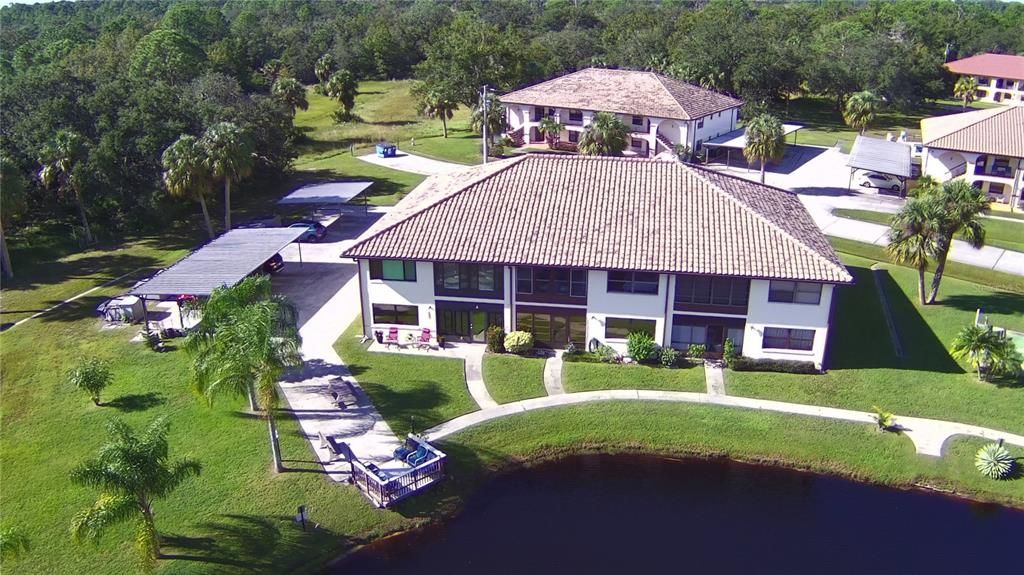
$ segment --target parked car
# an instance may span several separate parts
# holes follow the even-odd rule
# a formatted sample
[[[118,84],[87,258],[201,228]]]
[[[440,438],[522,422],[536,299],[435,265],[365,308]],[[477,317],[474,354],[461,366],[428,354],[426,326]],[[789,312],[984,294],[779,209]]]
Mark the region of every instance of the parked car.
[[[873,172],[863,172],[858,179],[859,185],[868,188],[876,188],[880,190],[890,190],[894,192],[899,192],[902,188],[902,183],[898,177],[890,175]]]
[[[289,228],[306,228],[306,232],[299,237],[296,241],[305,242],[316,242],[321,240],[326,234],[326,228],[321,224],[313,220],[299,220],[289,225]]]
[[[284,266],[284,261],[282,256],[278,253],[273,256],[264,263],[261,268],[262,272],[266,274],[273,274],[279,272]]]

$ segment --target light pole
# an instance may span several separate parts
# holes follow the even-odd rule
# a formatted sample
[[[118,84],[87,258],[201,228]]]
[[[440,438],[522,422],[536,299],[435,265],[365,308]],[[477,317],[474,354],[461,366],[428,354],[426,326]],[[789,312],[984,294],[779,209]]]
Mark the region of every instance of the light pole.
[[[488,112],[487,107],[488,103],[487,94],[488,87],[485,84],[482,88],[482,98],[481,103],[482,117],[483,153],[483,163],[486,164],[488,160]]]

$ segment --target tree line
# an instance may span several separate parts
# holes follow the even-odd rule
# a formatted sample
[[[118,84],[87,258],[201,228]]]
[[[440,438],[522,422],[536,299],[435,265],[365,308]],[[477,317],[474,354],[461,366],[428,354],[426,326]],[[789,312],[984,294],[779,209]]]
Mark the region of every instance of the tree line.
[[[480,85],[507,90],[588,66],[654,70],[768,106],[778,105],[793,93],[810,92],[834,98],[839,111],[852,94],[868,90],[888,105],[910,108],[923,99],[950,96],[953,80],[941,67],[946,60],[980,52],[1024,53],[1024,5],[997,2],[925,0],[766,3],[738,0],[636,2],[617,0],[412,0],[292,2],[288,0],[107,0],[7,6],[0,10],[0,147],[8,175],[19,171],[25,179],[24,216],[4,217],[14,229],[49,219],[72,223],[86,241],[91,225],[107,236],[152,227],[153,216],[183,215],[185,209],[164,186],[164,151],[184,134],[199,139],[216,124],[231,123],[251,141],[253,165],[240,178],[246,188],[274,181],[287,172],[301,137],[291,122],[296,109],[305,107],[304,86],[315,85],[341,104],[335,119],[349,121],[357,79],[419,78],[425,111],[446,120],[454,105],[476,106]],[[64,167],[41,172],[60,158]]]

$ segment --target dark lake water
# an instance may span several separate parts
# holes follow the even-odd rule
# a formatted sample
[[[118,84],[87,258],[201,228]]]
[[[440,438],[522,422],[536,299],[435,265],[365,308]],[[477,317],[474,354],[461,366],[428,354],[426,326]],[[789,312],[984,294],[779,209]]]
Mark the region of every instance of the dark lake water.
[[[335,568],[331,573],[388,574],[501,574],[534,575],[669,573],[981,573],[994,566],[989,560],[1008,561],[997,571],[1017,570],[1024,526],[1024,512],[996,506],[976,504],[928,493],[900,491],[789,470],[732,463],[593,456],[573,458],[498,477],[471,497],[461,515],[440,527],[395,538],[366,548]]]

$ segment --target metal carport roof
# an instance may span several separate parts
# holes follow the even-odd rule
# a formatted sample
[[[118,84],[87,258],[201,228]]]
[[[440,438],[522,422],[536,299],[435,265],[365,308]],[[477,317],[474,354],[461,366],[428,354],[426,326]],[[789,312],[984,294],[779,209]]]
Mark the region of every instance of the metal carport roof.
[[[128,293],[139,296],[166,296],[183,295],[208,296],[218,287],[234,285],[259,268],[269,259],[307,231],[305,227],[291,228],[266,228],[234,229],[215,239],[133,289]]]
[[[348,202],[371,186],[374,182],[362,181],[354,182],[331,182],[309,185],[298,188],[277,202],[278,205],[306,205],[343,204]]]
[[[911,146],[907,143],[863,136],[858,135],[854,143],[847,165],[853,169],[860,169],[907,178],[911,177]]]
[[[734,149],[744,149],[746,142],[746,135],[745,128],[740,128],[708,140],[701,145],[705,146]],[[791,124],[782,124],[784,137],[803,128],[803,125]]]

